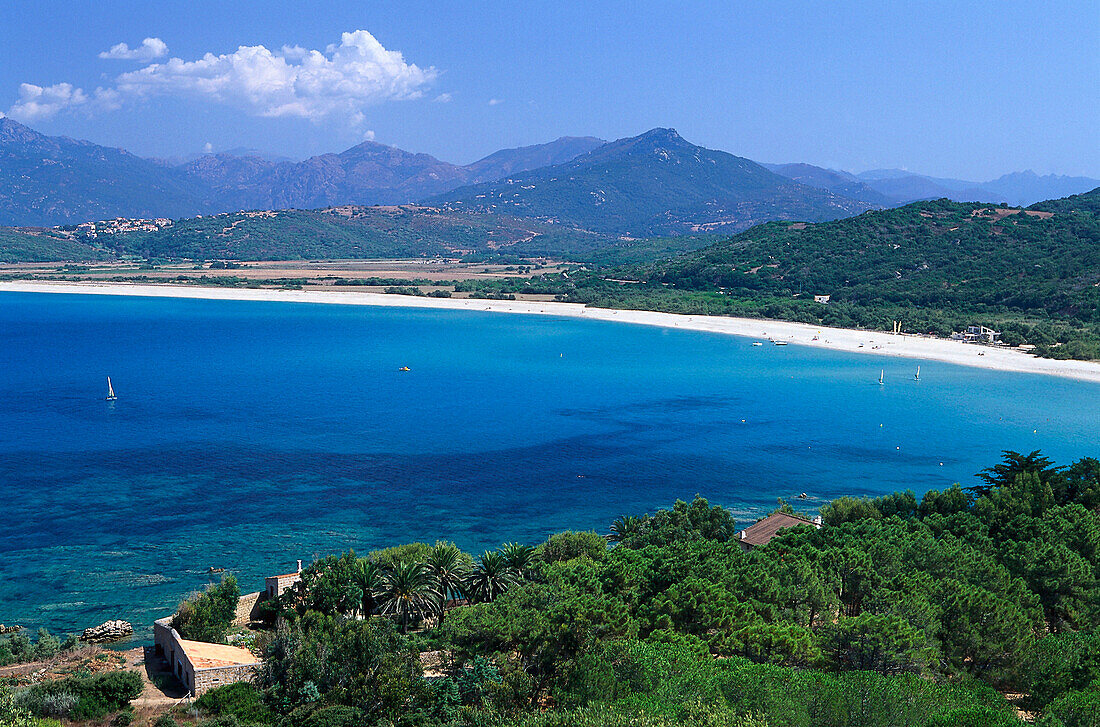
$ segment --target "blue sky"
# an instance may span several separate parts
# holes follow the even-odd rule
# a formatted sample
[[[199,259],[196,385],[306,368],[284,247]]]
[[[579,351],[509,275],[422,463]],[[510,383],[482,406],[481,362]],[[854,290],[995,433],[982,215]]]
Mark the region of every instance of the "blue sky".
[[[71,0],[6,0],[0,6],[0,110],[43,132],[83,138],[149,155],[171,155],[244,146],[296,157],[343,149],[367,138],[464,164],[502,147],[539,143],[564,135],[630,136],[656,126],[673,126],[689,141],[762,161],[799,161],[852,170],[900,167],[940,176],[985,179],[1018,169],[1100,177],[1100,12],[1094,0],[1051,2],[720,2],[421,2],[417,0],[334,2],[130,2]]]

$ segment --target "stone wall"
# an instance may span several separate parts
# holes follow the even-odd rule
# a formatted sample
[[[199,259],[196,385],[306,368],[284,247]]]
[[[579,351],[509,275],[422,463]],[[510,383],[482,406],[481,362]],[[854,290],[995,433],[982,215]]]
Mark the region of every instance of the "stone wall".
[[[246,626],[253,620],[252,616],[261,595],[260,591],[243,595],[240,598],[237,605],[233,625],[238,626]]]
[[[258,665],[237,665],[235,666],[215,667],[194,671],[190,687],[194,696],[197,697],[209,690],[226,684],[244,681],[250,681],[255,677],[258,670]]]

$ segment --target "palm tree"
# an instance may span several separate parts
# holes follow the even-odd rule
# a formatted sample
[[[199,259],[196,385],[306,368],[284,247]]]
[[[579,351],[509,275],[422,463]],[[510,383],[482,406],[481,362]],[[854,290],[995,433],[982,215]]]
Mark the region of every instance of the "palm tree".
[[[395,616],[401,620],[403,633],[407,633],[409,620],[413,618],[421,618],[434,609],[434,604],[440,597],[436,589],[435,582],[428,567],[421,563],[397,563],[393,569],[382,574],[379,596],[382,614]]]
[[[433,579],[437,591],[440,597],[437,606],[439,625],[443,622],[445,605],[449,600],[461,594],[464,582],[469,573],[469,567],[468,558],[455,545],[439,543],[435,547],[429,555],[426,565]]]
[[[516,543],[507,543],[500,548],[500,551],[508,565],[519,577],[525,579],[529,578],[534,560],[535,550],[533,547]]]
[[[509,588],[519,582],[519,577],[509,565],[503,553],[499,551],[486,551],[480,556],[479,561],[466,581],[465,590],[472,600],[480,602],[490,602]]]
[[[641,518],[633,516],[620,516],[614,521],[610,527],[610,534],[606,536],[608,541],[612,543],[622,543],[630,537],[638,534],[642,531],[645,521]]]
[[[374,611],[378,604],[377,598],[378,592],[382,585],[382,572],[378,565],[367,558],[358,558],[352,567],[351,572],[351,581],[361,593],[360,597],[359,610],[364,618],[369,617]]]

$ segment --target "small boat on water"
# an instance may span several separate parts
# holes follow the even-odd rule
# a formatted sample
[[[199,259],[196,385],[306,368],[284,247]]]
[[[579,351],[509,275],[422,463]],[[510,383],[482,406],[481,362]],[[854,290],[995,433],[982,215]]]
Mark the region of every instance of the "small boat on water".
[[[915,382],[920,380],[920,367],[918,364],[914,378]]]
[[[116,401],[117,397],[113,389],[112,383],[110,377],[107,377],[108,391],[107,395],[105,398],[106,401]]]
[[[884,370],[880,370],[880,376],[878,380],[878,384],[880,385],[884,385]]]
[[[412,370],[409,367],[405,366],[397,370],[404,372],[407,372]]]
[[[777,341],[773,341],[773,344],[777,346],[784,346],[788,345],[788,341],[781,341],[775,340]]]
[[[752,346],[756,347],[765,345],[761,342],[757,341],[752,343]]]

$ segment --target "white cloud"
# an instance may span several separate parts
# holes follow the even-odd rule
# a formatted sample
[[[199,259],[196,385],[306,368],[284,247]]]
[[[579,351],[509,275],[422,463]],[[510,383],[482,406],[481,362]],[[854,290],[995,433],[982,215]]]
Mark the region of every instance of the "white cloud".
[[[374,130],[366,130],[362,135],[363,141],[374,141],[376,136]]]
[[[504,99],[495,98],[491,98],[488,103],[489,106],[496,106],[504,103]]]
[[[132,49],[125,43],[119,43],[113,46],[107,51],[99,53],[99,59],[136,60],[145,62],[168,55],[168,48],[166,43],[159,38],[151,37],[143,40],[141,45]]]
[[[203,147],[203,154],[212,154],[214,150],[211,142],[206,142]]]
[[[441,93],[433,99],[434,102],[439,103],[448,103],[452,101],[452,95],[449,93]]]
[[[285,46],[275,52],[263,46],[242,46],[232,53],[216,55],[210,52],[195,61],[172,58],[117,76],[113,88],[98,89],[90,95],[66,82],[45,88],[23,83],[20,89],[20,98],[8,113],[25,119],[44,118],[70,108],[118,108],[123,100],[141,100],[160,95],[189,98],[234,107],[252,115],[267,117],[297,117],[317,121],[336,116],[357,127],[366,120],[362,110],[379,103],[420,98],[439,74],[434,67],[421,68],[407,62],[399,51],[387,50],[365,29],[342,34],[340,43],[327,46],[324,51]]]

